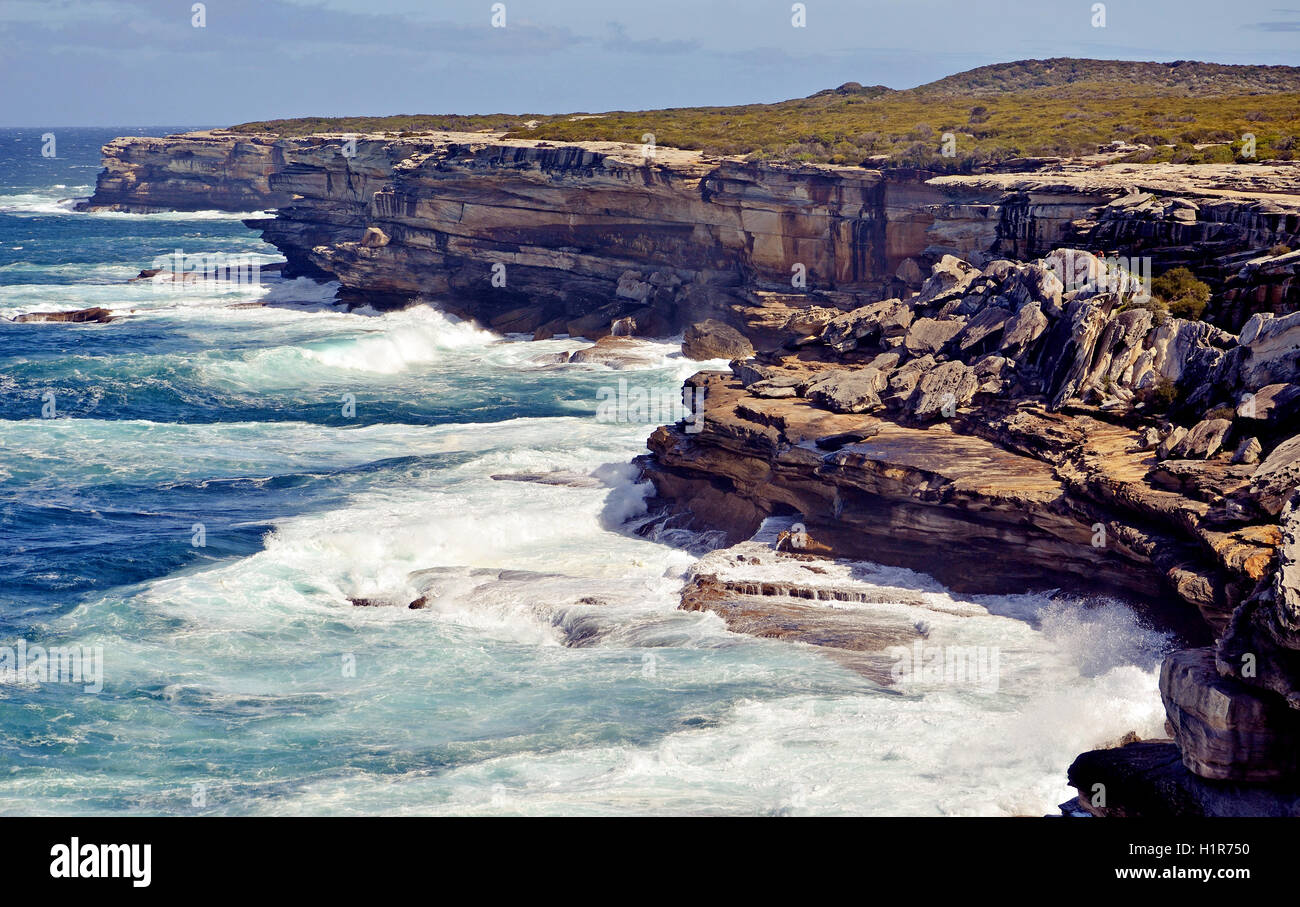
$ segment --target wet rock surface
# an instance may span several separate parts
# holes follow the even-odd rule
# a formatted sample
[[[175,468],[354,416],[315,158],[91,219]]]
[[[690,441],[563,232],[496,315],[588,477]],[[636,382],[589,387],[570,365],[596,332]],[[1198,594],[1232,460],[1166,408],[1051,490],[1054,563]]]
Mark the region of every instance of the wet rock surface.
[[[924,569],[957,590],[1014,591],[1064,584],[1067,588],[1117,592],[1168,615],[1182,610],[1186,640],[1202,640],[1202,648],[1172,653],[1164,665],[1161,688],[1174,741],[1160,749],[1097,757],[1127,788],[1122,814],[1227,814],[1252,808],[1285,815],[1290,788],[1299,788],[1300,640],[1300,425],[1273,417],[1299,373],[1293,353],[1300,350],[1300,324],[1270,314],[1252,318],[1237,336],[1205,323],[1154,317],[1129,291],[1054,283],[1051,262],[1006,264],[979,275],[948,263],[936,265],[934,291],[901,301],[915,316],[906,330],[887,335],[882,320],[895,314],[899,301],[867,306],[827,323],[819,341],[732,362],[732,373],[700,372],[686,383],[706,391],[701,430],[689,434],[672,425],[656,430],[642,464],[666,507],[740,542],[773,515],[793,513],[829,554]],[[842,647],[844,627],[825,625],[807,606],[768,608],[730,584],[701,584],[697,597],[745,632],[774,633],[777,623],[798,640]],[[947,321],[957,326],[925,343],[906,343],[910,332]],[[760,392],[778,384],[795,392],[778,399]],[[1212,785],[1232,782],[1234,794]]]
[[[67,323],[107,323],[114,320],[119,316],[114,316],[109,310],[99,307],[84,308],[86,309],[52,312],[37,312],[21,314],[11,319],[16,323],[62,322]]]
[[[379,307],[429,298],[504,332],[582,336],[599,342],[570,359],[597,365],[646,364],[628,336],[668,336],[710,321],[700,353],[734,355],[731,372],[701,372],[687,382],[706,393],[696,432],[668,425],[654,431],[641,464],[671,519],[745,542],[771,517],[796,515],[825,554],[915,567],[960,590],[1007,591],[1057,585],[1123,594],[1185,621],[1184,637],[1201,648],[1171,655],[1161,681],[1175,742],[1143,743],[1081,755],[1069,775],[1082,792],[1100,778],[1112,794],[1104,815],[1293,814],[1297,784],[1288,719],[1300,709],[1300,343],[1295,254],[1270,249],[1300,245],[1300,162],[1208,166],[1041,163],[1032,172],[959,175],[752,162],[663,148],[650,163],[636,144],[540,142],[469,133],[355,136],[355,154],[343,154],[344,135],[279,139],[214,132],[110,142],[91,209],[279,210],[251,223],[288,258],[284,274],[335,277],[349,294]],[[686,605],[718,611],[733,627],[820,646],[870,677],[878,647],[909,632],[895,621],[855,622],[819,610],[806,582],[757,593],[721,568],[698,576]],[[1152,258],[1157,270],[1191,264],[1216,293],[1209,322],[1167,316],[1142,302],[1136,282],[1087,251],[1107,248]]]

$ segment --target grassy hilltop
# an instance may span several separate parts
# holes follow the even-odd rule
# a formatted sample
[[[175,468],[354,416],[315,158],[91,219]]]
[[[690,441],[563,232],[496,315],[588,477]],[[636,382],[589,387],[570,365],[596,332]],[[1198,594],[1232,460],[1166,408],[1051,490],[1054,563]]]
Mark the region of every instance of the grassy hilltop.
[[[1199,163],[1229,162],[1241,155],[1244,133],[1256,135],[1256,160],[1291,160],[1300,152],[1300,67],[1106,61],[1061,58],[989,65],[904,91],[850,83],[806,97],[769,104],[557,115],[415,115],[345,118],[303,118],[246,123],[232,128],[241,132],[268,132],[291,136],[322,132],[506,131],[509,136],[563,141],[604,140],[639,143],[648,131],[660,145],[766,159],[856,164],[874,156],[887,156],[891,163],[957,171],[1014,157],[1090,154],[1100,145],[1117,140],[1151,147],[1131,154],[1129,160]],[[957,156],[948,159],[937,154],[943,133],[954,133]]]

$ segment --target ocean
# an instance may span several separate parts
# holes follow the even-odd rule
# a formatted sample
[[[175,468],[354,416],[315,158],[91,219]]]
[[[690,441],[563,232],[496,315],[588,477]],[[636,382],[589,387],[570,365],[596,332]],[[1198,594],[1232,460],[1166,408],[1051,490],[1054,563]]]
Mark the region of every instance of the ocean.
[[[74,213],[73,202],[92,193],[101,144],[116,136],[176,131],[126,126],[113,129],[57,129],[57,157],[41,156],[43,129],[0,129],[0,813],[74,815],[537,814],[1046,815],[1071,795],[1064,771],[1077,754],[1126,735],[1162,736],[1157,664],[1171,641],[1122,602],[1077,601],[1058,594],[960,596],[920,573],[862,564],[862,572],[906,618],[923,595],[932,640],[998,650],[998,689],[962,684],[883,688],[806,646],[733,634],[715,614],[678,611],[680,589],[696,555],[631,533],[649,492],[630,465],[655,425],[599,420],[600,391],[623,380],[669,390],[701,367],[660,343],[651,368],[623,370],[555,361],[585,342],[497,336],[423,304],[401,312],[349,311],[332,303],[335,285],[263,275],[258,285],[192,287],[128,279],[177,251],[270,263],[281,258],[233,213]],[[89,680],[30,670],[32,651],[75,650],[103,670]],[[121,316],[107,324],[11,323],[16,314],[97,306]],[[492,479],[541,471],[585,478],[558,484]]]

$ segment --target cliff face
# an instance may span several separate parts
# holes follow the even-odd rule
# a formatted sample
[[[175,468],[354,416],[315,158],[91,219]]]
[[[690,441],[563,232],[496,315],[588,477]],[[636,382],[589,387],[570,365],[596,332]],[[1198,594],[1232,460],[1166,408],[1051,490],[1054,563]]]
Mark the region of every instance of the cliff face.
[[[270,189],[269,177],[283,166],[282,150],[268,137],[235,137],[223,133],[201,132],[159,138],[125,137],[113,140],[102,148],[104,169],[99,174],[94,195],[79,209],[139,212],[212,210],[255,211],[275,208],[289,202],[290,195]]]
[[[1095,812],[1224,812],[1267,801],[1272,812],[1295,809],[1300,770],[1292,758],[1300,705],[1300,324],[1295,276],[1300,255],[1268,252],[1277,243],[1300,249],[1300,163],[1206,167],[1060,164],[1033,172],[935,177],[923,172],[761,163],[611,143],[552,144],[483,134],[432,133],[415,136],[314,136],[288,140],[210,135],[111,142],[94,204],[133,208],[279,208],[275,217],[251,222],[288,257],[287,273],[333,275],[350,298],[385,306],[423,297],[504,331],[603,336],[622,318],[638,334],[670,334],[712,317],[740,328],[762,353],[688,382],[706,392],[694,432],[679,424],[655,430],[642,466],[658,490],[662,529],[690,524],[747,540],[769,516],[798,518],[822,553],[913,566],[962,589],[1007,590],[1057,585],[1079,591],[1116,591],[1155,603],[1198,648],[1171,656],[1160,679],[1175,749],[1129,748],[1081,757],[1070,776],[1083,795],[1102,782],[1123,793]],[[1052,251],[1069,245],[1153,259],[1156,269],[1192,262],[1216,289],[1217,324],[1162,318],[1134,297],[1134,285],[1086,252]],[[1246,785],[1247,794],[1214,792],[1218,782]]]
[[[1300,235],[1300,210],[1282,193],[1297,181],[1300,165],[1202,167],[1059,164],[1036,172],[936,177],[926,172],[744,162],[662,147],[648,157],[641,146],[606,143],[553,144],[477,133],[432,133],[410,136],[312,136],[290,139],[211,132],[157,139],[119,139],[105,147],[105,170],[90,206],[133,210],[278,208],[276,218],[251,222],[288,257],[288,274],[335,275],[351,298],[389,306],[423,296],[502,330],[603,335],[616,319],[632,317],[642,334],[672,334],[692,322],[714,317],[740,327],[761,345],[778,345],[803,331],[812,309],[842,310],[918,287],[928,265],[947,253],[981,264],[996,257],[1033,258],[1065,243],[1151,255],[1160,266],[1190,260],[1220,262],[1213,277],[1227,283],[1253,251]],[[1287,281],[1277,301],[1281,308],[1295,291]],[[1241,290],[1246,310],[1257,282]]]
[[[1058,250],[1037,264],[994,261],[982,269],[945,257],[915,296],[872,303],[831,319],[806,345],[733,361],[730,373],[702,372],[687,383],[705,391],[691,422],[657,429],[641,466],[658,489],[661,526],[724,529],[732,543],[750,537],[768,517],[794,517],[817,553],[910,566],[972,591],[1018,591],[1060,586],[1079,592],[1116,592],[1145,601],[1199,648],[1175,653],[1165,662],[1161,686],[1180,769],[1148,747],[1080,758],[1070,776],[1086,799],[1096,783],[1113,787],[1110,805],[1091,803],[1101,813],[1225,813],[1251,803],[1281,814],[1299,809],[1300,765],[1294,757],[1300,718],[1300,315],[1255,314],[1236,336],[1202,322],[1157,319],[1128,284],[1077,276],[1105,274],[1100,261],[1078,250]],[[702,576],[695,595],[711,589],[709,607],[726,612],[729,592]],[[1204,780],[1245,784],[1246,794],[1217,794]]]
[[[352,294],[390,300],[430,297],[503,330],[562,332],[600,336],[616,318],[633,317],[641,333],[666,334],[709,316],[740,323],[755,288],[791,289],[796,267],[811,288],[864,290],[888,281],[879,200],[882,176],[876,171],[762,167],[737,161],[707,162],[697,153],[660,148],[650,160],[639,146],[593,143],[559,146],[465,134],[443,134],[424,141],[362,140],[351,159],[318,147],[285,147],[286,167],[271,184],[301,196],[272,222],[258,225],[291,258],[335,275]]]

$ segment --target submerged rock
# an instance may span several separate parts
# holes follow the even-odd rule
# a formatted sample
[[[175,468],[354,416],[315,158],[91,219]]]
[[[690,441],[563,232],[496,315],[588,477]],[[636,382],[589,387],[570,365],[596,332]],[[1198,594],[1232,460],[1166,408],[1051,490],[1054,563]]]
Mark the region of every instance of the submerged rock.
[[[18,323],[45,322],[97,323],[108,323],[116,319],[109,310],[99,307],[92,307],[83,309],[57,312],[35,312],[18,315],[13,320]]]
[[[610,335],[602,338],[593,345],[573,352],[569,357],[569,362],[577,364],[593,364],[602,365],[615,369],[643,369],[652,368],[662,360],[659,349],[643,341],[630,338]]]

